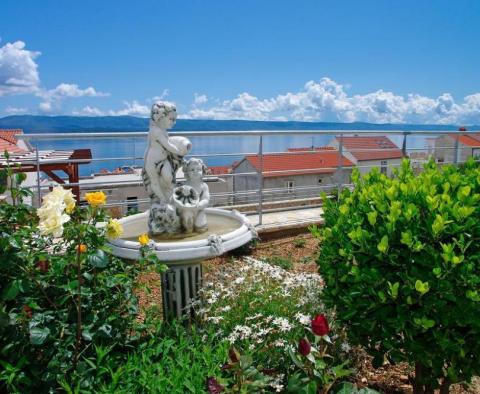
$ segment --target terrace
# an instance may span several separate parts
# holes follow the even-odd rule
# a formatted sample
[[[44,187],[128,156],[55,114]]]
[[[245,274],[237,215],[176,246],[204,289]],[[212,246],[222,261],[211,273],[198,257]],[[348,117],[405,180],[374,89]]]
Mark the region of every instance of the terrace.
[[[212,206],[241,210],[252,217],[252,223],[261,230],[267,214],[274,213],[277,221],[267,220],[268,225],[278,225],[286,223],[279,212],[297,208],[308,209],[320,207],[319,194],[352,186],[349,177],[353,163],[363,174],[376,167],[390,174],[392,169],[400,166],[401,158],[413,158],[419,166],[431,157],[444,164],[460,164],[465,162],[469,156],[475,155],[480,143],[471,132],[465,134],[448,131],[413,131],[389,130],[385,131],[339,130],[334,132],[327,130],[283,130],[279,131],[201,131],[181,133],[169,133],[173,136],[185,136],[193,140],[206,139],[213,142],[216,138],[223,138],[227,147],[231,138],[237,138],[241,141],[248,141],[247,147],[252,150],[223,150],[212,152],[194,152],[191,156],[202,158],[206,162],[222,160],[223,166],[214,166],[216,172],[205,179],[213,184],[221,180],[225,185],[212,193]],[[89,148],[90,141],[101,141],[106,143],[120,141],[132,146],[130,155],[105,155],[105,149],[90,157],[68,157],[56,155],[55,165],[84,165],[91,163],[113,168],[141,168],[147,132],[124,132],[53,133],[25,134],[17,135],[18,140],[27,142],[33,147],[66,144]],[[33,148],[28,156],[29,166],[28,171],[36,172],[36,180],[27,185],[35,194],[33,205],[41,205],[41,196],[49,191],[61,179],[65,187],[79,188],[81,195],[90,190],[113,190],[123,187],[135,187],[136,201],[141,211],[148,209],[148,198],[141,191],[143,187],[139,172],[112,172],[80,177],[79,182],[61,177],[45,179],[42,174],[45,150]],[[279,183],[309,173],[313,174],[326,173],[335,174],[335,178],[323,183],[314,182],[289,186]],[[122,208],[132,204],[123,194],[109,199],[108,207]],[[231,171],[241,164],[240,159],[256,160],[250,171]],[[323,137],[326,146],[306,146],[313,139]],[[266,178],[281,179],[276,185],[266,185]],[[279,144],[279,142],[292,137],[301,138],[301,142],[295,141]],[[181,183],[183,176],[181,169],[177,177]],[[477,144],[463,145],[465,139]],[[238,188],[239,179],[246,185]],[[433,147],[432,140],[438,143]],[[328,155],[324,159],[322,153]],[[445,159],[445,152],[449,153]]]
[[[442,131],[401,131],[310,130],[260,131],[203,131],[169,134],[187,137],[193,141],[223,141],[214,148],[195,151],[190,155],[201,158],[216,168],[203,179],[210,185],[212,207],[243,212],[259,233],[260,243],[203,262],[204,277],[199,301],[187,306],[195,311],[193,326],[185,330],[172,324],[158,323],[168,269],[150,253],[146,243],[136,264],[118,259],[108,260],[105,245],[108,217],[119,217],[147,210],[150,205],[140,175],[147,132],[15,134],[31,148],[28,164],[15,157],[26,152],[14,152],[11,160],[0,165],[20,164],[16,171],[32,170],[34,175],[26,185],[30,206],[41,207],[43,198],[57,185],[73,190],[79,207],[63,232],[63,242],[40,237],[35,226],[23,233],[16,230],[21,214],[2,204],[11,217],[2,230],[12,242],[2,244],[7,257],[22,267],[22,256],[30,254],[23,274],[8,270],[1,274],[10,284],[3,289],[3,301],[33,345],[41,347],[62,342],[60,330],[51,322],[58,310],[68,311],[65,326],[70,340],[63,358],[73,360],[66,370],[66,385],[74,383],[74,372],[93,364],[98,368],[116,368],[117,377],[105,374],[84,385],[102,383],[107,390],[117,391],[124,372],[132,374],[127,390],[136,391],[144,371],[152,381],[151,391],[172,373],[184,391],[189,383],[194,391],[220,392],[242,388],[247,392],[301,391],[310,384],[314,391],[356,390],[367,385],[381,391],[404,390],[412,381],[416,392],[433,392],[436,380],[445,393],[456,380],[422,363],[412,363],[412,350],[394,351],[408,334],[415,338],[421,353],[433,348],[426,358],[433,360],[435,353],[442,353],[441,372],[454,367],[447,350],[431,339],[447,328],[464,336],[464,345],[456,341],[463,362],[477,375],[472,354],[478,350],[474,337],[479,335],[477,317],[466,317],[460,325],[427,311],[438,308],[438,313],[457,306],[453,298],[461,298],[466,316],[478,305],[478,262],[480,175],[476,158],[480,143],[477,133]],[[133,353],[120,364],[103,365],[89,344],[101,346],[121,342],[125,336],[142,351]],[[55,158],[55,168],[45,168],[44,152],[62,144],[91,150],[92,156],[66,155]],[[123,315],[137,300],[121,298],[131,290],[140,300],[140,311],[123,320]],[[109,173],[78,176],[81,169],[91,164],[112,169]],[[97,207],[87,193],[104,190],[107,200]],[[113,147],[107,154],[99,155],[93,145],[100,140]],[[124,141],[130,146],[129,154],[116,154],[115,144]],[[77,178],[57,173],[64,168],[76,168]],[[365,319],[369,334],[358,329],[355,319]],[[150,343],[127,333],[137,330],[150,339]],[[451,292],[449,300],[435,305],[434,299]],[[434,377],[426,383],[418,380],[421,373]],[[365,177],[365,184],[358,182],[355,167]],[[406,170],[402,160],[410,158],[411,174]],[[118,272],[127,273],[125,282],[115,279]],[[18,203],[18,198],[5,191],[8,201]],[[106,301],[90,310],[94,298]],[[190,362],[201,368],[187,373]],[[54,279],[63,282],[56,287],[47,282]],[[180,171],[176,179],[180,185],[185,179]],[[165,346],[169,337],[176,344],[171,348]],[[34,358],[35,349],[27,350],[28,357]],[[424,259],[435,262],[425,268]],[[362,275],[362,281],[351,279],[356,275]],[[373,373],[373,365],[383,372]],[[28,278],[34,286],[25,286]],[[398,359],[401,367],[392,367]],[[462,393],[460,385],[452,389]],[[412,261],[415,269],[406,267]]]

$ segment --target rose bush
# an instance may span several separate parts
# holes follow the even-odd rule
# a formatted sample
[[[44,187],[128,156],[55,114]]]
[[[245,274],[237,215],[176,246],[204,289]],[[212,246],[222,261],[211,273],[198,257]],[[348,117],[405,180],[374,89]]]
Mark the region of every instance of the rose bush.
[[[93,193],[89,199],[90,205],[81,209],[75,206],[75,201],[70,191],[56,188],[44,197],[42,207],[37,210],[21,203],[21,198],[29,193],[18,187],[19,182],[7,182],[13,187],[9,190],[12,204],[0,203],[0,391],[21,392],[46,392],[56,390],[58,380],[69,381],[75,387],[86,389],[93,387],[95,377],[91,367],[97,358],[99,346],[107,347],[112,357],[123,357],[127,350],[134,348],[142,333],[136,321],[137,309],[137,300],[134,294],[136,277],[140,269],[145,269],[146,263],[151,266],[158,265],[158,260],[146,254],[142,257],[143,264],[127,263],[110,255],[105,243],[107,237],[118,237],[122,230],[118,222],[110,221],[102,207],[106,198],[102,192]],[[12,168],[1,169],[3,177],[13,177],[19,181],[24,178]],[[108,222],[105,227],[97,226],[101,222]]]
[[[431,161],[417,177],[413,174],[408,161],[404,162],[394,178],[389,178],[374,169],[362,179],[355,169],[353,175],[354,190],[344,189],[338,200],[325,198],[324,215],[325,225],[321,233],[323,238],[318,264],[325,281],[325,288],[322,297],[327,306],[336,308],[336,317],[348,328],[349,338],[352,343],[362,345],[374,356],[374,365],[382,365],[385,359],[394,362],[406,361],[416,365],[415,392],[430,392],[441,384],[441,392],[448,392],[451,383],[470,379],[473,375],[480,373],[480,321],[478,313],[480,305],[480,169],[472,159],[462,167],[446,166],[439,168]]]

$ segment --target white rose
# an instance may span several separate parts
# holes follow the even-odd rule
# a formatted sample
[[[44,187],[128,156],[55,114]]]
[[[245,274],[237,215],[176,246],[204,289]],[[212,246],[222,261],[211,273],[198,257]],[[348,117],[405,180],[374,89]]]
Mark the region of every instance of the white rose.
[[[40,233],[43,235],[52,235],[55,237],[61,237],[63,233],[63,224],[70,220],[70,216],[66,214],[62,214],[55,210],[51,210],[48,215],[41,219],[39,225]]]

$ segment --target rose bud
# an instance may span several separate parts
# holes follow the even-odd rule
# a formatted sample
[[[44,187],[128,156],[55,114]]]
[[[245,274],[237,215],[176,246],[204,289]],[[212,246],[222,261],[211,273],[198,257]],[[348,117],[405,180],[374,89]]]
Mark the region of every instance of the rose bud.
[[[311,345],[307,339],[303,338],[301,338],[299,342],[298,349],[299,353],[304,356],[307,356],[311,351]]]
[[[322,336],[327,335],[329,331],[329,327],[328,322],[324,314],[320,314],[315,317],[312,321],[311,325],[312,331],[314,334],[318,336]]]
[[[45,273],[49,271],[50,266],[48,261],[41,260],[36,263],[36,268],[43,273]]]
[[[33,316],[33,311],[31,307],[27,305],[24,305],[22,309],[23,309],[23,311],[28,318],[32,318]]]
[[[223,392],[224,391],[224,387],[217,381],[215,377],[208,377],[207,380],[206,384],[207,386],[207,390],[209,394],[219,394]]]
[[[240,356],[237,350],[233,347],[229,349],[229,357],[232,363],[238,363],[240,359]]]

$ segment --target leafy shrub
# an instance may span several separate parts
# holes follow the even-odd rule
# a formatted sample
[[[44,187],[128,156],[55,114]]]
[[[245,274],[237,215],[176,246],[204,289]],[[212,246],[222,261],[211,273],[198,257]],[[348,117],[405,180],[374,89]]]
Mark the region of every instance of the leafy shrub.
[[[480,321],[478,313],[480,304],[480,171],[472,160],[462,168],[447,165],[438,170],[432,161],[419,176],[414,176],[407,160],[392,180],[375,170],[361,179],[357,170],[352,176],[355,186],[354,191],[344,189],[338,201],[325,198],[325,225],[318,264],[326,283],[323,298],[327,306],[336,307],[337,317],[348,329],[350,342],[364,346],[374,357],[374,364],[381,365],[385,357],[392,362],[406,361],[416,365],[415,392],[430,391],[439,385],[438,379],[442,379],[442,391],[447,392],[451,382],[470,380],[472,375],[480,373]]]
[[[93,386],[94,378],[89,366],[98,346],[109,346],[111,352],[124,352],[132,348],[141,333],[136,328],[137,301],[134,293],[136,276],[144,265],[128,263],[109,255],[105,243],[107,235],[118,235],[121,230],[118,223],[112,221],[105,227],[100,228],[97,224],[108,220],[102,207],[105,197],[102,193],[93,193],[90,206],[84,209],[76,207],[71,192],[58,188],[44,198],[44,205],[37,211],[21,203],[21,198],[26,192],[10,182],[13,204],[0,204],[0,310],[0,392],[4,389],[17,392],[43,392],[55,389],[58,378],[68,375],[82,382],[82,388]],[[8,177],[19,177],[8,168],[2,172]],[[141,262],[150,261],[146,256]]]
[[[311,316],[324,312],[323,306],[318,302],[322,289],[322,280],[318,274],[292,273],[262,261],[248,258],[222,265],[215,274],[215,280],[210,281],[206,278],[202,294],[202,303],[197,307],[199,316],[205,327],[214,327],[217,340],[228,342],[230,346],[235,346],[243,356],[253,364],[249,365],[259,372],[270,376],[269,385],[280,390],[285,387],[289,375],[297,368],[291,358],[291,350],[296,349],[300,338],[304,337],[306,328],[311,325]],[[332,357],[327,360],[329,366],[340,364],[341,357],[345,356],[349,349],[342,339],[342,332],[335,327],[332,316],[328,316],[333,330],[331,338],[335,339],[331,353]],[[264,380],[257,376],[260,381]]]

